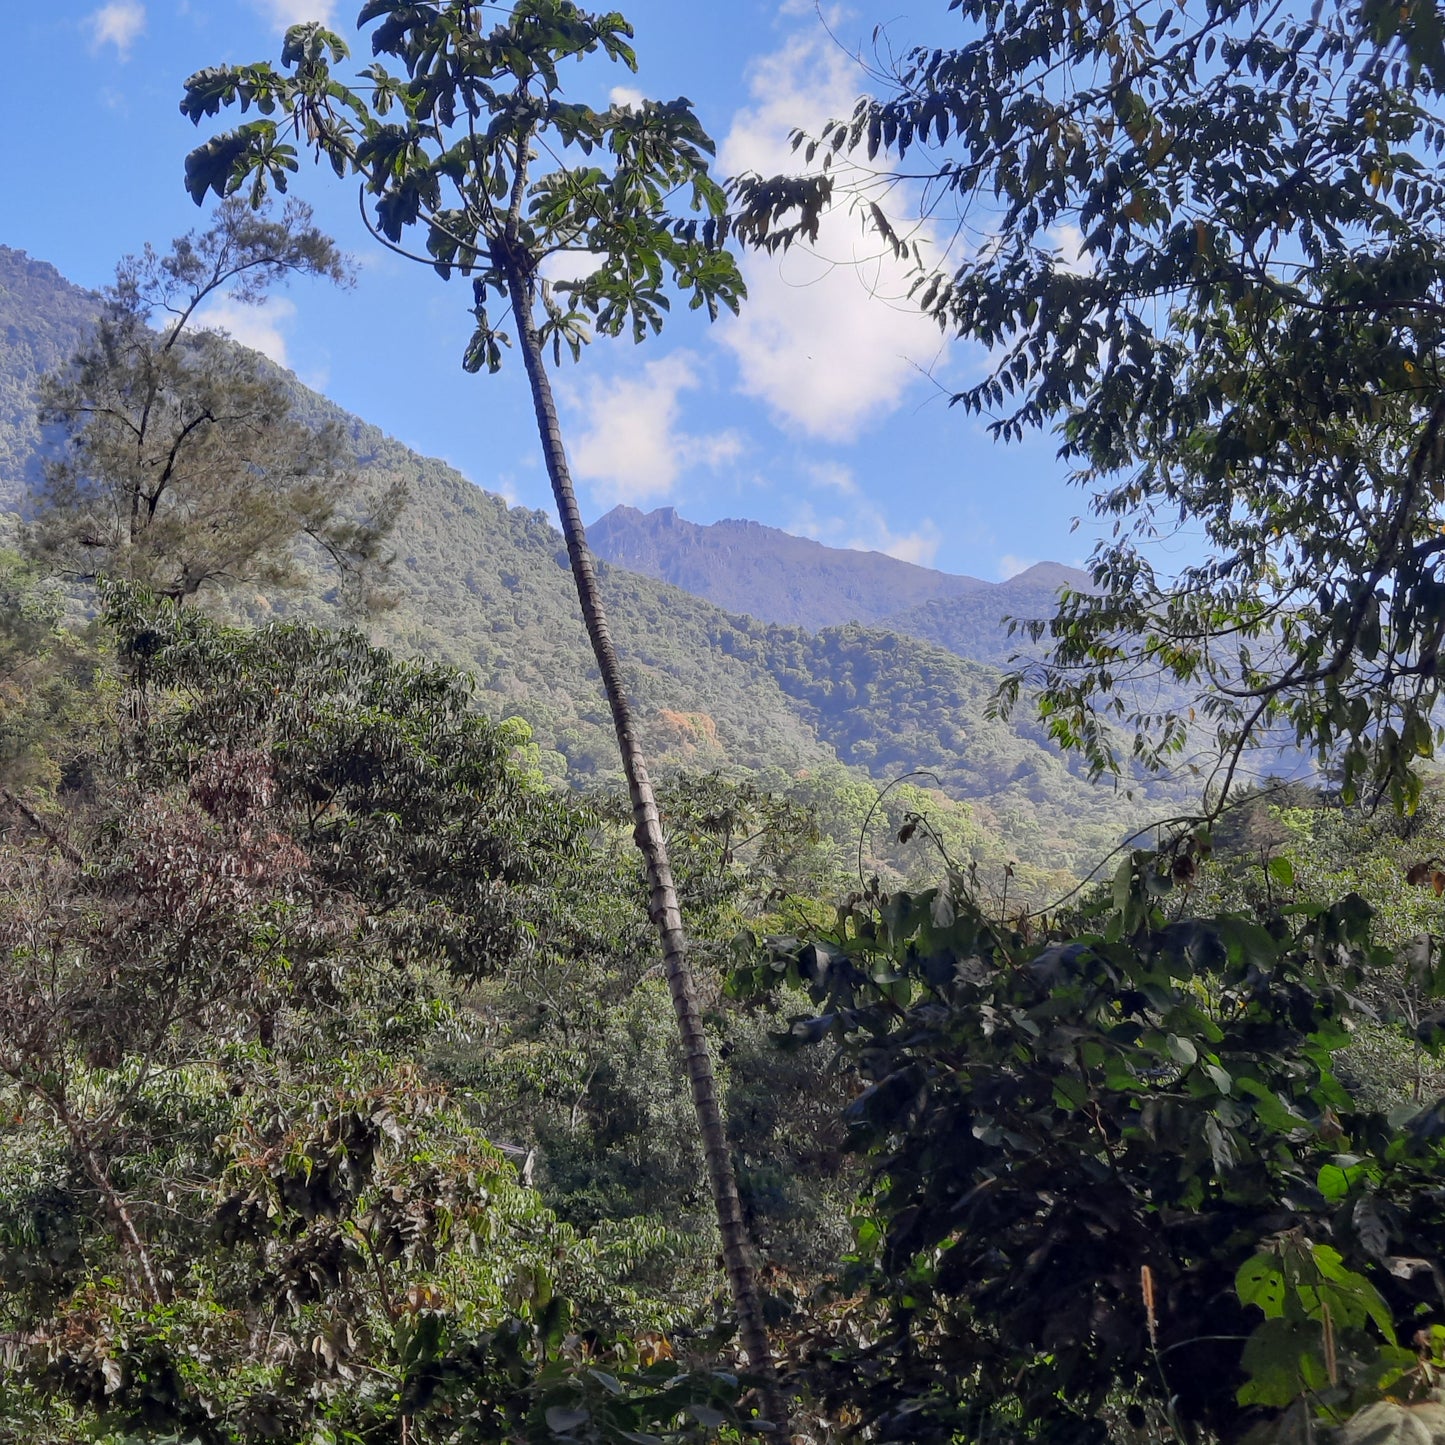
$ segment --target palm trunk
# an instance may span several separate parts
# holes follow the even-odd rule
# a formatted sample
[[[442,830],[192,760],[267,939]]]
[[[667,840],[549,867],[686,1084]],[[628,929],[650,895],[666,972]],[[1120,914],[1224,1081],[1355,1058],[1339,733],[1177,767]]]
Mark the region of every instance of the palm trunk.
[[[521,353],[528,376],[544,455],[584,619],[607,697],[628,785],[634,820],[634,838],[645,862],[650,898],[649,911],[661,940],[666,976],[682,1042],[691,1095],[702,1140],[722,1244],[722,1252],[750,1370],[767,1380],[765,1414],[781,1429],[784,1420],[727,1138],[717,1096],[710,1052],[701,1023],[678,902],[657,805],[639,741],[572,484],[552,392],[532,314],[530,281],[513,265],[507,265],[507,280]]]

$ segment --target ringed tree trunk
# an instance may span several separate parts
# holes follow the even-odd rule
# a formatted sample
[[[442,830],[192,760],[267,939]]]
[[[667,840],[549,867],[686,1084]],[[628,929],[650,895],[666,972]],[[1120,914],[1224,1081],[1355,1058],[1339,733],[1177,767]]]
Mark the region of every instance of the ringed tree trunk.
[[[581,609],[605,690],[627,780],[634,821],[634,839],[644,859],[649,890],[649,911],[661,941],[667,982],[680,1033],[692,1100],[702,1140],[722,1244],[722,1253],[736,1311],[741,1339],[752,1371],[765,1379],[765,1415],[780,1429],[785,1422],[727,1138],[717,1094],[711,1055],[701,1022],[678,902],[659,814],[622,675],[573,487],[550,383],[533,316],[531,281],[518,264],[508,261],[505,270],[520,349],[530,386],[545,462],[558,510]]]

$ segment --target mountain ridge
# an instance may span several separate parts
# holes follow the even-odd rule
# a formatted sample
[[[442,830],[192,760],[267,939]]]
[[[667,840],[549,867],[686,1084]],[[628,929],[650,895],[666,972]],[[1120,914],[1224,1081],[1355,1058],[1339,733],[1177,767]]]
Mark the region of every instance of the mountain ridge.
[[[752,520],[731,518],[708,524],[691,523],[669,505],[646,513],[629,506],[617,506],[587,527],[591,550],[609,563],[679,586],[723,607],[770,622],[816,629],[849,622],[874,623],[888,613],[938,597],[953,596],[991,585],[980,579],[944,573],[874,551],[838,549]]]
[[[966,659],[998,665],[1027,650],[1024,639],[1010,631],[1007,620],[1051,617],[1060,587],[1086,591],[1092,584],[1087,572],[1055,562],[1038,562],[1000,583],[919,566],[877,551],[837,548],[754,521],[729,518],[705,525],[683,519],[672,506],[647,511],[618,505],[587,529],[592,550],[605,562],[672,584],[728,610],[773,624],[817,630],[854,623],[877,626],[932,642]]]

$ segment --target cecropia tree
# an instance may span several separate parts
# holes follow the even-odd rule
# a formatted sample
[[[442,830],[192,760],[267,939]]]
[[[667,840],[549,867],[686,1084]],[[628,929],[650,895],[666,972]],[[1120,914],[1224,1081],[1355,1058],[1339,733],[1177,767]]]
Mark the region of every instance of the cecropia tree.
[[[739,304],[744,290],[735,261],[723,247],[727,232],[724,192],[708,172],[712,145],[686,99],[596,109],[564,97],[561,66],[595,56],[635,69],[631,27],[620,15],[591,13],[566,0],[525,0],[503,8],[449,0],[426,4],[372,0],[359,13],[375,54],[399,60],[403,75],[372,63],[350,87],[334,73],[349,53],[341,37],[313,23],[294,27],[286,36],[279,69],[266,63],[205,69],[189,79],[181,109],[197,123],[233,105],[260,115],[204,143],[187,158],[187,185],[194,199],[283,190],[308,145],[342,177],[359,177],[363,216],[381,243],[471,282],[475,331],[463,361],[468,371],[499,370],[504,346],[520,349],[583,615],[614,721],[693,1097],[703,1142],[741,1338],[752,1370],[770,1382],[773,1365],[659,814],[571,481],[546,362],[578,355],[593,335],[643,337],[660,329],[673,291],[712,317]],[[581,279],[548,282],[544,265],[558,255],[586,258]],[[406,251],[403,236],[418,230],[426,254]],[[765,1412],[779,1421],[779,1401],[769,1385]]]

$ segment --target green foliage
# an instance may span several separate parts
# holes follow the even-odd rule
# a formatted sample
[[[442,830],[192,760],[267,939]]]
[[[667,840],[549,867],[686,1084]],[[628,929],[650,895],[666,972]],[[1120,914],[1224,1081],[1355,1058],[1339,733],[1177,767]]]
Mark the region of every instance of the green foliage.
[[[104,707],[105,669],[93,641],[60,626],[63,599],[55,589],[46,588],[17,555],[0,550],[0,789],[11,795],[33,789],[52,791],[67,773],[73,774],[79,757],[83,730]]]
[[[88,581],[104,574],[148,585],[176,601],[238,581],[295,582],[292,553],[301,535],[329,554],[360,599],[366,597],[382,560],[379,548],[403,497],[397,489],[371,501],[373,517],[343,516],[344,504],[356,509],[348,454],[337,427],[308,428],[295,420],[288,387],[256,356],[190,324],[206,298],[224,291],[243,303],[258,303],[276,280],[295,273],[345,276],[333,245],[310,225],[309,210],[294,203],[275,221],[233,202],[221,205],[209,230],[179,238],[164,257],[151,250],[122,260],[92,333],[63,367],[43,380],[40,389],[40,422],[65,433],[65,449],[47,462],[23,535],[27,550],[54,573]]]
[[[345,890],[370,911],[370,928],[398,965],[424,959],[442,963],[459,976],[476,977],[535,947],[551,947],[546,891],[577,847],[580,818],[527,775],[504,765],[520,735],[471,711],[468,680],[445,666],[398,662],[352,633],[331,635],[292,625],[251,632],[219,628],[195,610],[167,610],[146,593],[110,589],[106,616],[141,700],[158,691],[157,707],[167,712],[167,696],[184,689],[189,705],[128,741],[136,776],[144,784],[187,776],[194,795],[221,811],[251,805],[251,791],[292,822],[317,876]]]
[[[78,1435],[119,1431],[229,1445],[280,1438],[342,1441],[402,1430],[412,1440],[697,1438],[732,1413],[736,1381],[680,1365],[644,1331],[661,1311],[641,1282],[668,1241],[624,1223],[586,1238],[558,1220],[487,1138],[476,1102],[415,1062],[471,1035],[456,983],[478,974],[533,968],[590,934],[566,915],[569,858],[580,856],[587,819],[509,761],[521,733],[471,712],[466,688],[446,669],[395,662],[354,636],[328,637],[294,627],[240,634],[129,588],[106,594],[130,701],[88,751],[92,786],[61,790],[50,829],[0,834],[0,1326],[8,1356],[0,1434],[35,1420]]]
[[[1051,756],[1042,729],[1006,725],[985,715],[998,675],[874,629],[831,632],[821,639],[723,612],[696,597],[620,569],[604,568],[602,580],[649,753],[662,767],[754,772],[767,792],[796,790],[838,820],[827,831],[854,886],[859,831],[868,806],[823,804],[821,782],[836,776],[842,793],[871,796],[870,775],[883,784],[915,768],[928,768],[965,807],[983,839],[952,854],[961,865],[977,861],[994,887],[1013,858],[1041,874],[1009,895],[1047,901],[1070,882],[1148,814],[1144,796],[1094,788]],[[474,673],[476,703],[494,716],[520,715],[530,724],[544,774],[582,784],[616,779],[615,746],[596,698],[594,665],[573,619],[577,605],[560,555],[562,540],[545,516],[482,491],[442,463],[419,455],[288,381],[295,416],[307,425],[342,427],[369,494],[404,486],[409,498],[387,539],[395,558],[388,581],[396,606],[370,621],[374,639],[401,654],[424,656]],[[238,586],[210,595],[208,610],[258,625],[285,618],[329,626],[346,623],[348,598],[338,592],[325,555],[301,553],[307,583],[297,591]],[[877,824],[871,830],[865,872],[914,867]],[[53,294],[27,293],[44,316],[67,316],[80,295],[57,284]],[[25,363],[0,331],[0,376]],[[0,438],[24,434],[27,416],[0,414]],[[848,688],[830,687],[828,671],[843,666],[846,634]],[[839,752],[852,764],[847,773],[835,771]],[[904,819],[891,813],[894,836]]]
[[[395,245],[412,225],[422,227],[427,253],[440,275],[471,277],[476,327],[463,362],[467,369],[497,371],[512,337],[491,319],[489,307],[511,308],[513,279],[524,277],[529,290],[547,258],[572,253],[590,261],[586,276],[537,288],[545,315],[538,337],[559,362],[564,349],[575,358],[594,330],[609,337],[628,332],[636,342],[659,329],[669,308],[668,283],[711,316],[738,306],[744,288],[735,263],[726,250],[725,196],[707,170],[713,146],[686,99],[611,107],[604,112],[564,98],[560,67],[596,54],[636,70],[631,27],[620,14],[587,12],[569,0],[527,0],[498,13],[489,32],[474,6],[458,0],[432,7],[376,0],[361,9],[358,26],[373,24],[372,53],[400,60],[406,75],[391,74],[379,60],[362,71],[363,91],[348,89],[331,70],[349,55],[343,39],[313,23],[288,30],[279,70],[268,64],[204,69],[188,79],[181,111],[197,123],[233,104],[262,116],[197,147],[186,160],[187,187],[195,200],[285,188],[299,161],[287,134],[305,137],[339,174],[358,173],[374,202],[375,230]],[[574,160],[534,179],[530,162],[543,155]]]
[[[1382,1396],[1414,1401],[1435,1385],[1434,1364],[1399,1346],[1439,1304],[1427,1260],[1445,1247],[1445,1224],[1433,1185],[1442,1165],[1437,1103],[1409,1104],[1388,1116],[1355,1099],[1333,1065],[1366,1010],[1358,995],[1395,963],[1370,937],[1371,909],[1355,894],[1330,907],[1299,901],[1265,926],[1240,913],[1169,918],[1164,910],[1183,872],[1155,854],[1132,855],[1082,931],[1029,940],[979,911],[960,877],[920,893],[872,893],[840,910],[835,929],[804,943],[783,940],[736,975],[740,993],[789,981],[809,988],[817,1010],[791,1024],[793,1044],[835,1038],[861,1084],[844,1117],[855,1145],[871,1157],[874,1183],[854,1218],[856,1246],[833,1305],[795,1341],[800,1370],[829,1410],[846,1410],[882,1440],[1105,1440],[1112,1427],[1234,1435],[1262,1411],[1295,1405],[1338,1419]]]
[[[532,1153],[537,1183],[561,1217],[589,1231],[631,1218],[665,1230],[670,1252],[655,1259],[655,1286],[676,1312],[668,1324],[687,1322],[710,1302],[716,1247],[686,1083],[678,1067],[675,1029],[646,908],[646,888],[631,845],[628,814],[621,800],[605,794],[591,800],[599,825],[563,906],[576,925],[569,951],[558,957],[534,956],[472,992],[468,1005],[484,1023],[474,1043],[439,1054],[434,1066],[478,1099],[488,1125]],[[788,1275],[827,1267],[842,1246],[846,1180],[840,1179],[839,1088],[819,1058],[780,1058],[771,1041],[778,1022],[770,1010],[740,1010],[721,997],[720,985],[743,929],[758,926],[793,871],[795,841],[808,822],[798,808],[715,776],[686,776],[664,786],[659,797],[688,933],[700,1000],[718,1061],[718,1077],[750,1232],[767,1263]],[[567,888],[554,872],[553,889]]]
[[[1199,694],[1203,739],[1230,760],[1253,733],[1272,724],[1342,764],[1344,791],[1414,804],[1416,763],[1432,752],[1444,603],[1439,578],[1445,401],[1440,391],[1445,258],[1437,222],[1444,193],[1439,7],[1329,4],[1284,13],[1233,0],[1190,12],[1167,3],[999,6],[988,0],[955,0],[949,7],[971,28],[954,43],[903,51],[893,93],[863,100],[804,144],[806,158],[890,153],[926,182],[930,215],[953,203],[964,225],[960,254],[940,270],[917,253],[916,299],[945,329],[992,349],[989,374],[954,398],[1004,438],[1055,426],[1099,517],[1119,530],[1092,558],[1097,595],[1071,593],[1046,629],[1053,648],[1041,699],[1052,737],[1085,753],[1096,773],[1116,769],[1130,752],[1153,767],[1177,761],[1192,721],[1181,708],[1133,702],[1121,679],[1164,676]],[[774,247],[814,234],[841,166],[796,181],[741,180],[739,232]],[[1172,581],[1156,576],[1148,544],[1177,528],[1203,541]],[[886,243],[907,250],[879,207],[858,207]],[[865,170],[860,202],[895,178]]]

